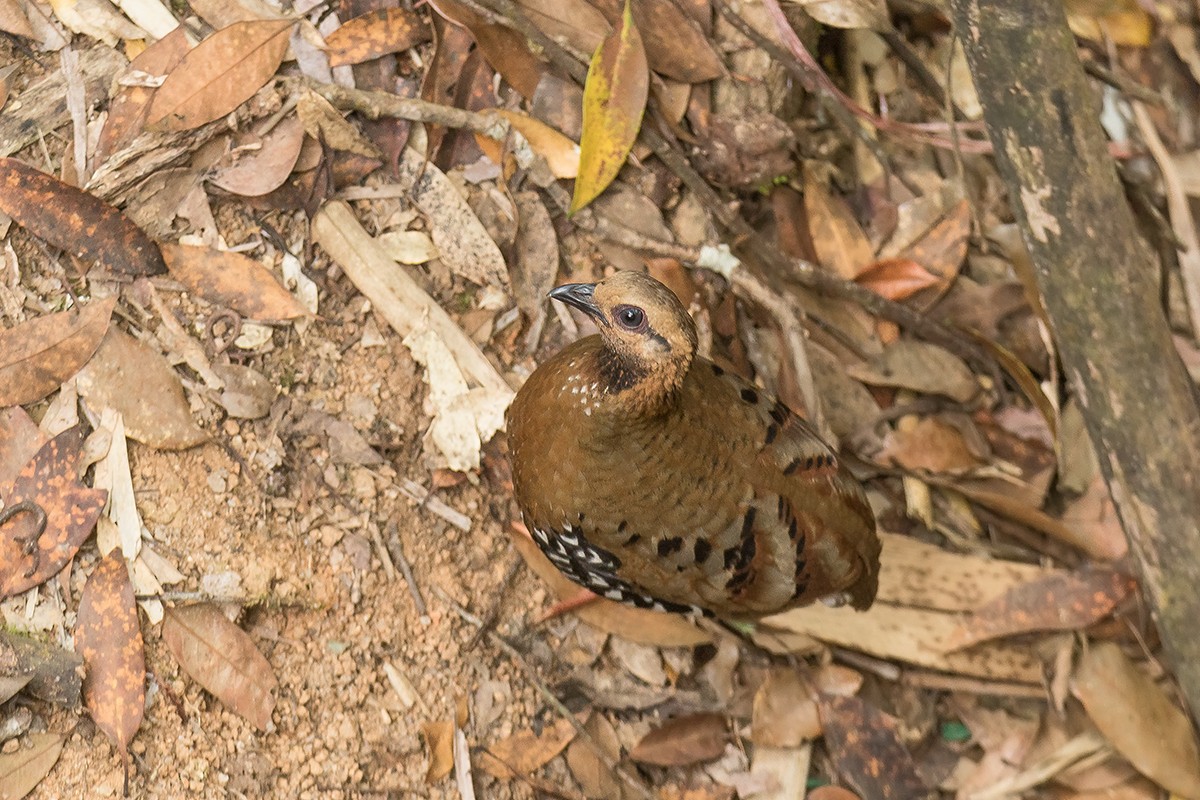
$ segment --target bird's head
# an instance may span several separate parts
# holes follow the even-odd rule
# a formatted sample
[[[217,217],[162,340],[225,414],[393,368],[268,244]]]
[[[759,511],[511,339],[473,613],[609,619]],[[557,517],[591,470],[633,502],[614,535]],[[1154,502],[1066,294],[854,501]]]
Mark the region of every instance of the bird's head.
[[[596,321],[604,346],[596,367],[609,395],[632,392],[649,405],[674,393],[682,383],[696,352],[697,338],[695,324],[673,292],[648,274],[632,271],[620,271],[595,284],[580,283],[561,285],[550,292],[551,297],[580,309]]]

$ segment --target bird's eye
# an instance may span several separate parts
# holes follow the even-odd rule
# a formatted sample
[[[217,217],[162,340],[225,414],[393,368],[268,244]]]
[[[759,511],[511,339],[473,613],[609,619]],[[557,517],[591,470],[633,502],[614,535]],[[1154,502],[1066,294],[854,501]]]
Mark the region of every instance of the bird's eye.
[[[639,307],[626,305],[622,305],[614,309],[614,316],[619,325],[624,328],[635,332],[644,329],[646,324],[645,312]]]

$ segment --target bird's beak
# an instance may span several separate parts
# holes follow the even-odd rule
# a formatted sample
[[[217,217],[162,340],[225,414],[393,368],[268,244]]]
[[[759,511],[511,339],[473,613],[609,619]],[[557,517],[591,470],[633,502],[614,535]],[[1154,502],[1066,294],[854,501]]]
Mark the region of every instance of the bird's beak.
[[[549,292],[549,297],[558,300],[575,307],[594,318],[601,323],[608,323],[603,314],[595,302],[594,295],[595,283],[573,283],[559,286]]]

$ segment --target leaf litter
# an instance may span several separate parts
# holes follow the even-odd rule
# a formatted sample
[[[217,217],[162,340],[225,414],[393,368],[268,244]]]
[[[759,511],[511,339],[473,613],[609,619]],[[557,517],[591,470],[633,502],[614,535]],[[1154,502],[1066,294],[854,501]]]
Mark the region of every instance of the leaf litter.
[[[119,82],[104,43],[81,52],[89,100],[119,86],[91,159],[179,194],[154,200],[148,183],[113,206],[49,174],[60,153],[28,150],[6,161],[9,258],[0,286],[20,301],[5,308],[0,388],[12,387],[1,421],[3,539],[24,573],[31,565],[23,540],[46,519],[33,575],[9,573],[8,623],[64,631],[56,597],[79,598],[81,626],[101,593],[140,631],[129,582],[161,604],[163,575],[205,588],[233,570],[245,631],[210,605],[169,608],[161,633],[183,672],[164,666],[180,703],[150,703],[142,736],[114,691],[90,713],[144,764],[171,765],[182,712],[221,721],[241,760],[211,753],[234,791],[253,795],[257,777],[277,768],[291,795],[322,785],[424,789],[429,778],[464,795],[519,796],[530,788],[564,796],[633,796],[640,781],[665,797],[796,796],[815,774],[870,797],[913,796],[934,787],[978,798],[1032,790],[1046,783],[1143,798],[1157,785],[1183,796],[1196,793],[1195,739],[1155,653],[1156,631],[1137,615],[1137,583],[1123,571],[1124,540],[1087,442],[1055,373],[1039,301],[1003,204],[978,187],[998,185],[988,163],[963,163],[967,180],[945,179],[907,152],[886,186],[854,151],[853,137],[805,97],[781,91],[784,60],[734,31],[721,3],[523,3],[523,33],[446,0],[437,9],[465,26],[428,41],[429,12],[386,7],[337,9],[342,19],[283,20],[267,3],[197,4],[208,25],[190,53],[182,27],[151,44]],[[764,622],[743,645],[684,621],[579,597],[527,539],[508,535],[503,442],[489,441],[512,387],[578,326],[540,300],[554,282],[599,278],[606,261],[640,269],[648,254],[694,263],[715,230],[695,187],[663,168],[641,119],[645,107],[695,150],[708,180],[783,248],[886,299],[974,331],[961,336],[993,357],[1020,392],[1009,396],[952,342],[923,340],[876,316],[878,307],[802,296],[817,374],[843,445],[863,457],[886,533],[880,602],[862,616],[817,606]],[[887,105],[936,123],[899,51],[879,4],[828,0],[791,11],[830,38],[853,32],[862,61],[822,54]],[[714,355],[771,381],[792,382],[773,314],[702,276],[685,286]],[[493,146],[450,132],[443,147],[404,150],[409,121],[369,122],[387,98],[410,93],[432,63],[443,71],[426,122],[485,130],[500,117],[522,135]],[[437,603],[415,610],[422,583],[510,635],[553,693],[585,708],[585,738],[538,694],[511,656],[466,649],[473,628]],[[44,781],[63,797],[81,793],[57,758],[89,759],[85,744],[28,733],[0,776],[4,791]],[[1076,34],[1142,48],[1156,35],[1135,5],[1118,17],[1071,9]],[[133,442],[82,476],[94,459],[53,436],[79,415],[119,440],[118,411]],[[951,67],[953,100],[964,110],[979,108],[944,29],[920,19],[932,73]],[[119,14],[81,20],[78,4],[54,4],[61,22],[108,40],[135,31]],[[113,494],[97,541],[144,547],[131,572],[87,542],[104,495],[89,480]],[[356,86],[383,90],[346,104],[320,86],[329,67],[353,63]],[[170,180],[137,144],[170,129],[174,159],[194,161]],[[464,710],[477,682],[501,687],[503,712],[475,720]],[[147,781],[151,797],[203,793],[204,779],[181,770],[178,783]],[[400,663],[419,705],[375,689],[391,681],[375,665]],[[1040,417],[1037,448],[997,429],[997,419]],[[308,292],[300,304],[265,267],[277,251],[296,252],[280,271]],[[319,744],[325,777],[297,769],[328,730],[350,750]],[[108,275],[66,273],[56,250],[105,265]],[[160,37],[154,4],[122,5],[135,24]],[[289,39],[306,41],[319,58],[281,67]],[[17,99],[32,102],[60,83],[12,83]],[[1186,62],[1188,23],[1170,22],[1166,37]],[[161,274],[160,245],[173,272],[148,291],[127,278]],[[759,30],[771,30],[770,5],[740,8]],[[422,728],[430,732],[428,759],[406,766]],[[597,638],[595,645],[558,660],[556,644]],[[70,120],[51,104],[35,118],[50,127]],[[959,717],[974,739],[950,747]],[[575,607],[543,621],[552,598]],[[61,314],[68,285],[84,302]],[[613,768],[645,764],[629,784]],[[133,636],[113,650],[132,664]],[[197,127],[226,117],[220,137]],[[64,524],[61,504],[87,511]],[[810,795],[852,796],[835,785]]]

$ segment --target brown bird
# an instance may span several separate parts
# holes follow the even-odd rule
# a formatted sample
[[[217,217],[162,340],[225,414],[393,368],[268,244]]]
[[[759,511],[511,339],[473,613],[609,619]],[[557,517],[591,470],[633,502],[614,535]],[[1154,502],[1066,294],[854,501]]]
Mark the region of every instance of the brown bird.
[[[577,340],[540,366],[519,391],[507,415],[515,496],[531,534],[551,562],[574,581],[601,596],[646,608],[750,619],[822,599],[847,599],[857,609],[869,608],[877,591],[880,546],[873,516],[861,487],[807,423],[753,385],[696,355],[697,337],[694,323],[670,289],[646,274],[623,270],[596,284],[565,284],[549,294],[594,318],[601,333]]]

